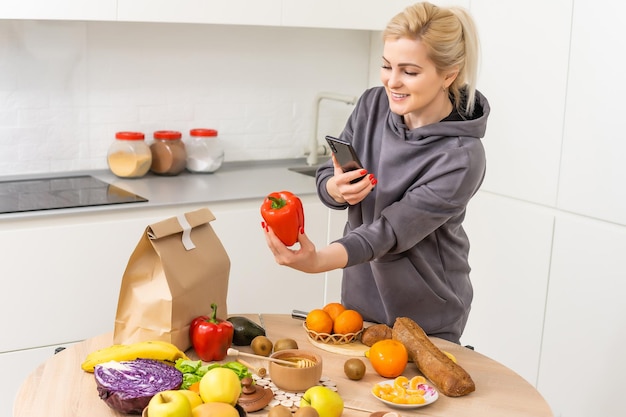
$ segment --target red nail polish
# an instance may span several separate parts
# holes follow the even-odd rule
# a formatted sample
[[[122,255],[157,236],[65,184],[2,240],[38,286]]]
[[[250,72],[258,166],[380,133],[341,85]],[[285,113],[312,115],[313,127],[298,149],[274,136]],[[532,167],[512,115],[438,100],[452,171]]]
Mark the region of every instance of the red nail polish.
[[[263,220],[261,223],[262,228],[265,229],[266,229],[266,224]]]
[[[370,174],[369,177],[370,180],[373,180],[374,178],[374,174]]]
[[[372,185],[376,185],[377,183],[377,179],[374,178],[371,182]]]
[[[300,234],[304,234],[304,229],[302,226],[299,230]]]
[[[367,174],[367,170],[364,169],[360,171],[360,175],[364,175]]]

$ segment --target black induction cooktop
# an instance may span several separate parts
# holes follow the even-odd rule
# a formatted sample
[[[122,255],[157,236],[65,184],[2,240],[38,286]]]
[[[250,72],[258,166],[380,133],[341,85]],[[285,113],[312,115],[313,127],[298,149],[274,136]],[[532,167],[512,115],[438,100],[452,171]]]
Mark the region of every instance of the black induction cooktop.
[[[0,181],[0,213],[13,213],[33,211],[108,205],[126,203],[147,202],[147,199],[95,178],[89,175],[80,175],[67,177],[45,178],[4,181]]]

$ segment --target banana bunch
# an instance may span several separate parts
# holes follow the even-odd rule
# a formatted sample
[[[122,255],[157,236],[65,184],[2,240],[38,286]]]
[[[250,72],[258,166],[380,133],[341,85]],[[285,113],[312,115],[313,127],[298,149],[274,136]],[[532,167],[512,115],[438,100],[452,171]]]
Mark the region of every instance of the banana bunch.
[[[189,359],[184,352],[174,345],[163,341],[154,340],[150,341],[139,342],[128,344],[116,344],[90,353],[80,367],[85,371],[94,372],[95,365],[111,361],[126,361],[138,359],[151,359],[170,362],[174,362],[180,358]]]

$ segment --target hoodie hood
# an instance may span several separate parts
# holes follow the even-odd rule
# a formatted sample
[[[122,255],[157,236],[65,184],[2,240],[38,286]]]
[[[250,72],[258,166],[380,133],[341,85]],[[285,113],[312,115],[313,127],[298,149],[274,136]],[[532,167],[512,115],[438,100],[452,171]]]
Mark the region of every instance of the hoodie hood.
[[[486,132],[487,121],[490,111],[490,107],[488,102],[484,96],[476,90],[474,111],[471,117],[458,121],[444,121],[424,126],[411,130],[407,126],[404,122],[402,116],[394,113],[389,110],[389,126],[398,136],[403,137],[408,141],[425,141],[424,145],[441,137],[464,137],[483,138]],[[384,105],[388,108],[388,99],[383,87],[380,99],[385,101]]]

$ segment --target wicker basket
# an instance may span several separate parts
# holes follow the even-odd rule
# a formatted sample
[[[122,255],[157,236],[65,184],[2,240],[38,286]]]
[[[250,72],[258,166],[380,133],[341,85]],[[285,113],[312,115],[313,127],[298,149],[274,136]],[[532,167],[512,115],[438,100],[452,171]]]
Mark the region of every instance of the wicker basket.
[[[303,326],[309,338],[314,341],[319,342],[330,344],[347,344],[359,339],[362,332],[362,329],[355,333],[340,334],[336,334],[320,333],[310,330],[306,326],[306,322],[304,322]]]

